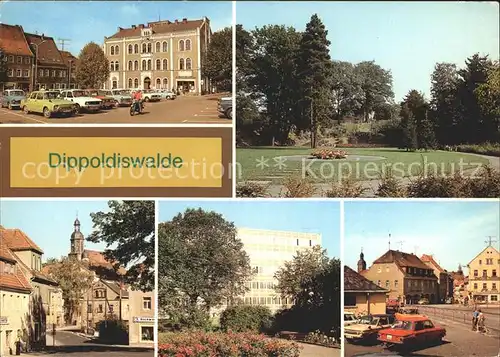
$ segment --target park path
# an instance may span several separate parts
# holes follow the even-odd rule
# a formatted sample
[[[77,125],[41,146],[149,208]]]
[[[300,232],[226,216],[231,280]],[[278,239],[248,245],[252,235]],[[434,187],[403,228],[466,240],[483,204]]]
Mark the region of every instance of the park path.
[[[341,350],[339,349],[312,345],[300,343],[299,344],[302,349],[301,352],[300,357],[340,357],[341,355]]]
[[[381,180],[377,179],[372,180],[367,180],[359,182],[365,190],[361,197],[366,198],[374,198],[380,184],[381,184]],[[478,154],[466,153],[470,155],[483,158],[488,160],[492,168],[500,171],[500,158],[496,157]],[[331,188],[331,184],[325,183],[318,184],[313,184],[317,191],[311,196],[315,198],[325,197],[325,192]],[[285,192],[284,185],[278,184],[271,184],[268,189],[268,194],[272,197],[280,197],[281,194]],[[406,186],[413,180],[417,179],[417,175],[413,177],[406,177],[401,179],[401,183]],[[466,175],[475,171],[474,169],[469,169],[464,172]],[[271,182],[260,182],[263,184],[268,184]]]

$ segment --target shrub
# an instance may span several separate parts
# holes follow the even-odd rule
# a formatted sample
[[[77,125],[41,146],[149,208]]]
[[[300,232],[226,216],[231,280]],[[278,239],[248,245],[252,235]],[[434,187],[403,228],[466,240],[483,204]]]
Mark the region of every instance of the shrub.
[[[454,149],[454,151],[464,152],[467,153],[473,153],[492,156],[500,157],[500,143],[483,143],[485,144],[475,145],[457,145]]]
[[[323,334],[321,331],[317,330],[309,333],[305,336],[304,341],[307,342],[314,344],[323,345],[323,346],[332,347],[336,346],[336,341],[334,337]]]
[[[221,316],[220,321],[221,328],[225,331],[244,332],[250,331],[251,332],[267,332],[271,326],[272,316],[271,311],[266,306],[237,305],[239,306],[231,306],[224,310]]]
[[[284,193],[283,190],[280,194],[280,197],[289,198],[301,198],[312,197],[316,193],[316,189],[313,183],[308,180],[303,178],[299,176],[290,176],[285,179],[284,184]]]
[[[325,192],[325,196],[329,198],[354,198],[361,197],[366,190],[362,185],[349,178],[346,178],[339,181],[340,182],[335,182],[331,184],[331,188]]]
[[[158,356],[165,357],[210,357],[214,356],[235,357],[245,356],[250,357],[300,357],[300,347],[295,343],[267,337],[263,335],[244,333],[213,333],[191,332],[189,333],[173,333],[161,334],[159,337]]]
[[[408,196],[408,190],[401,182],[398,178],[394,177],[391,170],[387,170],[389,171],[382,178],[381,176],[381,181],[377,190],[376,195],[378,197],[387,197],[402,198]]]
[[[270,185],[251,182],[246,182],[244,183],[239,183],[236,188],[236,196],[239,197],[251,198],[266,197],[267,195],[267,190]]]
[[[105,320],[97,323],[97,329],[99,332],[99,339],[108,343],[123,344],[128,344],[128,328],[126,324],[122,321],[114,320]]]

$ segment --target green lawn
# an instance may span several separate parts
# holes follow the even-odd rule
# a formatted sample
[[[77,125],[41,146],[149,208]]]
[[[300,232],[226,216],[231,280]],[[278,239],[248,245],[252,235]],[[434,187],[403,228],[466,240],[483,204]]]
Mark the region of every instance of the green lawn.
[[[350,155],[373,156],[385,157],[383,160],[351,161],[347,160],[309,161],[303,163],[301,159],[287,159],[280,161],[281,156],[311,155],[312,149],[294,147],[284,148],[258,147],[260,148],[243,148],[237,149],[237,182],[249,180],[268,181],[275,183],[281,183],[285,177],[293,175],[301,175],[304,171],[308,177],[316,182],[330,182],[339,178],[339,171],[343,173],[343,177],[350,175],[355,180],[377,179],[390,168],[394,176],[405,177],[421,174],[425,167],[425,173],[450,174],[456,172],[470,170],[488,163],[487,159],[464,153],[440,151],[418,152],[408,152],[394,148],[341,148]],[[265,166],[257,166],[264,158]],[[284,166],[278,167],[281,162]]]

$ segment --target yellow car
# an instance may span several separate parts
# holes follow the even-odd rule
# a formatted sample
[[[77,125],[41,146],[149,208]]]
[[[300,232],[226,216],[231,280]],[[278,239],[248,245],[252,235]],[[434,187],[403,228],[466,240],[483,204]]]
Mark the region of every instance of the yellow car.
[[[25,99],[21,103],[21,107],[25,114],[34,113],[38,113],[43,114],[47,119],[57,115],[73,116],[76,110],[74,103],[58,98],[60,92],[54,91],[34,91]]]

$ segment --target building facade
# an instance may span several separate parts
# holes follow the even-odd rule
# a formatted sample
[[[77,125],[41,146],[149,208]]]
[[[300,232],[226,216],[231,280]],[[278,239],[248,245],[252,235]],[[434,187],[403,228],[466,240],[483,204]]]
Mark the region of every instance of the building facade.
[[[60,51],[63,61],[67,68],[67,85],[61,87],[61,89],[70,88],[68,89],[73,89],[78,88],[76,77],[76,72],[78,64],[78,58],[77,58],[69,52],[67,51]]]
[[[129,345],[145,345],[152,346],[154,345],[155,307],[155,300],[154,293],[152,292],[145,293],[141,291],[131,290],[130,288],[129,293],[130,310],[129,317]]]
[[[129,28],[119,28],[115,34],[104,39],[103,49],[110,64],[110,78],[104,86],[106,89],[125,88],[178,90],[183,93],[200,94],[207,91],[209,87],[208,81],[202,77],[203,59],[207,51],[211,35],[210,22],[206,17],[200,20],[189,20],[185,18],[181,20],[150,22],[146,24],[133,25]]]
[[[7,81],[1,84],[2,86],[1,91],[8,89],[21,89],[25,91],[29,90],[32,83],[32,65],[34,61],[34,56],[25,37],[23,27],[15,25],[0,24],[0,49],[4,54],[7,61],[6,63],[7,71]]]
[[[364,277],[388,291],[387,298],[392,299],[396,299],[407,304],[412,304],[416,303],[422,298],[426,298],[432,303],[438,302],[438,279],[434,274],[433,270],[421,261],[416,255],[393,250],[389,250],[373,262],[373,264],[366,270],[360,272]]]
[[[439,265],[435,260],[432,255],[423,254],[420,259],[423,263],[433,270],[435,276],[438,277],[438,302],[443,303],[449,298],[453,297],[454,290],[453,285],[453,280],[450,274]]]
[[[360,274],[347,266],[344,266],[344,312],[351,312],[358,316],[360,315],[375,314],[386,314],[386,295],[388,291],[377,285]]]
[[[473,300],[477,302],[492,303],[498,304],[500,294],[499,289],[500,281],[499,277],[500,265],[500,252],[495,248],[491,244],[481,251],[477,256],[472,259],[468,265],[469,271],[468,290]]]
[[[288,261],[291,261],[298,251],[302,251],[321,244],[321,235],[314,233],[307,233],[265,230],[249,229],[238,229],[238,237],[244,245],[244,249],[250,258],[250,262],[254,275],[251,281],[244,284],[248,290],[240,299],[240,302],[249,305],[263,305],[268,307],[273,313],[284,307],[291,307],[293,302],[289,299],[282,299],[275,290],[275,286],[277,282],[273,275]]]

